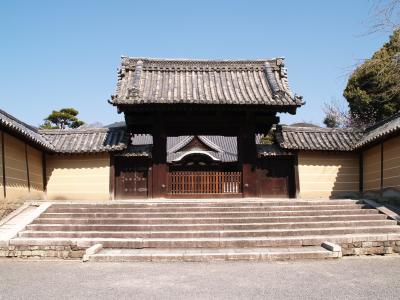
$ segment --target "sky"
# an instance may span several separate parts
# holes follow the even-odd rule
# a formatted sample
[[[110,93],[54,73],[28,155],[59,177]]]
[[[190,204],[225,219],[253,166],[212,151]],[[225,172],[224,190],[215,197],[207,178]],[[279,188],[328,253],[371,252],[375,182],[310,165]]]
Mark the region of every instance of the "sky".
[[[233,59],[251,59],[285,57],[285,65],[288,69],[288,79],[292,90],[303,97],[306,105],[297,110],[297,115],[281,114],[281,123],[308,122],[322,124],[324,103],[334,100],[345,104],[342,94],[351,70],[364,59],[368,58],[388,40],[389,33],[367,34],[370,28],[372,2],[368,0],[351,0],[255,1],[223,0],[173,1],[143,1],[100,0],[36,1],[2,0],[0,4],[0,108],[28,123],[37,127],[52,110],[67,107],[73,107],[79,110],[81,119],[88,123],[100,122],[104,125],[124,119],[107,101],[114,92],[121,55],[168,58]]]

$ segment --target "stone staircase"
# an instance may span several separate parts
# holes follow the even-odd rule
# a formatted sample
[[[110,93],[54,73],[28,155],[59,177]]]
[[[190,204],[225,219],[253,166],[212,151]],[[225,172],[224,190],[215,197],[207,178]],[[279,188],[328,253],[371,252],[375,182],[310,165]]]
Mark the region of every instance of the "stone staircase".
[[[94,261],[198,261],[224,259],[222,260],[272,260],[306,258],[330,258],[340,256],[337,252],[328,251],[320,246],[326,241],[341,245],[344,255],[371,254],[383,254],[398,251],[400,238],[400,226],[375,209],[371,209],[362,203],[352,200],[252,200],[237,199],[233,200],[166,201],[162,202],[118,202],[85,204],[81,203],[53,204],[14,238],[10,241],[10,245],[36,247],[42,251],[51,250],[76,251],[76,256],[82,256],[85,249],[100,244],[99,252],[90,254],[88,259]]]

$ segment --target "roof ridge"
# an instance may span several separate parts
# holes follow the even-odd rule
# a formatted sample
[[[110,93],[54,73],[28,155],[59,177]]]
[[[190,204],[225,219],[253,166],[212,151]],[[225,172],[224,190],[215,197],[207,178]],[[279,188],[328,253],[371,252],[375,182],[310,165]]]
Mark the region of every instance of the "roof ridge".
[[[291,91],[288,81],[283,57],[268,59],[189,59],[135,57],[123,56],[120,65],[115,93],[107,102],[115,106],[124,105],[173,104],[228,105],[261,105],[276,107],[277,111],[294,113],[297,108],[304,104],[302,98]]]
[[[173,153],[179,151],[180,149],[184,147],[192,141],[195,137],[194,135],[187,135],[189,136],[184,136],[184,137],[181,141],[174,145],[169,149],[167,149],[167,153]]]
[[[365,129],[365,132],[368,132],[373,130],[395,119],[399,117],[400,117],[400,111],[399,111],[393,115],[378,122],[370,126]]]
[[[166,62],[194,62],[207,63],[211,62],[220,63],[250,63],[252,62],[257,63],[283,61],[286,57],[263,58],[251,59],[212,59],[190,58],[169,58],[147,57],[143,57],[125,56],[121,56],[122,60],[138,61],[143,60],[141,61],[161,62],[159,63]]]
[[[353,132],[357,133],[364,132],[364,131],[359,129],[353,128],[334,128],[314,127],[300,126],[282,125],[277,125],[277,131],[279,127],[283,130],[285,129],[291,131],[298,131],[317,132]]]
[[[50,142],[39,133],[37,128],[30,125],[18,119],[5,111],[0,109],[0,125],[5,127],[6,129],[17,133],[18,134],[23,136],[23,138],[27,139],[31,142],[47,150],[52,151],[54,147]]]
[[[2,114],[16,122],[25,127],[31,130],[36,133],[38,132],[38,128],[35,127],[24,122],[10,114],[1,109],[0,110],[0,114]]]
[[[366,146],[371,143],[381,139],[389,135],[400,131],[400,111],[392,116],[381,121],[369,127],[365,130],[363,138],[359,141],[355,147],[355,149]]]
[[[198,135],[197,137],[204,143],[208,146],[214,150],[218,152],[224,152],[224,150],[220,147],[205,136],[202,136]]]
[[[101,132],[105,132],[122,130],[126,129],[126,126],[119,126],[117,127],[112,127],[108,128],[100,127],[95,128],[77,129],[39,129],[38,132],[40,134],[50,135],[51,134],[60,134],[58,135],[65,134],[73,134],[86,133]]]

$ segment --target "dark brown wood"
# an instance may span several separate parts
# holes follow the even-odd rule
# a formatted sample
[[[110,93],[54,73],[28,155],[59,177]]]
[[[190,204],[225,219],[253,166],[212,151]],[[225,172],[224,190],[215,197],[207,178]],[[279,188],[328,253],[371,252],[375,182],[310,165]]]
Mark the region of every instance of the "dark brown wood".
[[[182,110],[178,111],[126,111],[125,118],[129,131],[133,133],[151,133],[155,127],[159,126],[159,120],[161,119],[163,124],[162,128],[167,136],[191,135],[226,135],[235,136],[241,130],[241,126],[248,118],[250,114],[254,132],[263,133],[268,132],[272,124],[279,122],[279,118],[275,116],[275,113],[270,112],[266,113],[260,112],[232,111],[227,110],[218,112],[212,111],[207,111],[201,112],[194,110]]]
[[[5,157],[5,147],[4,142],[5,144],[4,137],[4,133],[2,130],[1,134],[2,142],[2,165],[3,183],[3,194],[5,199],[7,194],[6,191],[6,174]]]
[[[293,157],[293,162],[294,180],[295,192],[294,196],[295,198],[299,198],[300,196],[300,182],[298,164],[298,151]]]
[[[257,178],[256,169],[257,151],[255,138],[254,115],[252,114],[248,114],[246,119],[241,125],[238,137],[238,159],[242,166],[243,192],[243,197],[257,197]]]
[[[167,137],[165,133],[165,129],[164,116],[161,114],[156,114],[156,123],[153,124],[152,134],[153,136],[153,142],[152,157],[153,161],[152,172],[152,184],[153,182],[152,190],[153,198],[165,197],[167,193],[167,175],[168,171],[167,158]]]
[[[28,192],[32,191],[31,190],[30,176],[29,171],[29,167],[28,150],[27,145],[28,144],[24,143],[25,147],[25,164],[26,166],[27,178]]]
[[[242,193],[222,194],[192,194],[187,193],[183,194],[168,194],[167,193],[166,198],[173,199],[189,199],[187,198],[196,199],[205,199],[210,198],[214,199],[233,198],[242,198],[243,196],[243,194]]]
[[[148,198],[153,198],[153,168],[152,163],[149,162],[148,167],[148,183],[147,181],[148,189]]]
[[[290,187],[291,181],[290,181],[292,169],[292,159],[289,157],[268,157],[266,158],[260,158],[258,162],[257,173],[257,195],[260,197],[282,197],[286,198],[290,196]]]
[[[109,190],[110,200],[114,200],[115,198],[115,158],[111,153],[110,158],[110,175]]]
[[[116,158],[115,165],[115,194],[117,199],[148,198],[148,162],[143,160],[132,158],[118,157],[120,158]]]
[[[196,194],[200,195],[207,194],[241,194],[242,190],[242,176],[241,172],[220,172],[210,171],[206,172],[202,171],[184,171],[180,172],[168,172],[168,193],[174,195],[179,194],[189,194],[193,195]]]
[[[240,107],[233,105],[214,106],[190,105],[151,105],[130,107],[121,105],[119,109],[124,112],[128,131],[132,133],[152,134],[153,138],[152,164],[149,170],[149,196],[156,198],[169,196],[168,189],[178,186],[187,194],[192,190],[198,190],[201,185],[204,189],[198,194],[219,194],[215,192],[221,190],[222,180],[231,180],[224,177],[223,173],[211,177],[204,174],[197,176],[193,174],[187,177],[169,178],[169,172],[187,171],[220,172],[241,172],[241,195],[248,197],[256,197],[258,181],[257,172],[257,151],[255,139],[255,133],[267,133],[273,124],[278,123],[280,118],[276,117],[277,107],[267,109],[244,105]],[[181,136],[184,135],[215,135],[238,136],[238,162],[235,167],[214,161],[196,160],[192,157],[168,164],[166,160],[167,154],[166,144],[167,136]],[[194,139],[190,144],[185,146],[183,151],[195,147],[205,150],[210,147],[203,145],[200,140]],[[294,181],[290,180],[283,189],[288,190],[286,186]],[[195,163],[197,169],[192,169]]]
[[[167,183],[168,165],[165,163],[154,163],[153,161],[152,172],[152,192],[153,198],[156,198],[165,197],[167,193]]]

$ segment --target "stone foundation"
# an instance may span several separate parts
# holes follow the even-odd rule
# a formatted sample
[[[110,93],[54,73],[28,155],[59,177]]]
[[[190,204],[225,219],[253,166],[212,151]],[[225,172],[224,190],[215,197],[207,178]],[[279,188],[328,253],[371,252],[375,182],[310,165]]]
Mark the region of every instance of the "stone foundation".
[[[340,245],[342,249],[342,256],[349,256],[372,255],[383,255],[387,254],[400,253],[400,241],[358,241],[360,242],[346,243]]]
[[[17,258],[25,258],[44,259],[48,258],[67,259],[81,259],[85,253],[86,248],[83,248],[75,246],[9,246],[7,247],[0,247],[0,257]],[[340,244],[343,256],[379,255],[384,255],[397,253],[400,254],[400,241],[362,241],[358,242]]]
[[[0,247],[0,257],[19,258],[29,258],[44,259],[48,258],[69,259],[82,259],[85,252],[85,249],[74,246],[10,246],[6,247]]]

